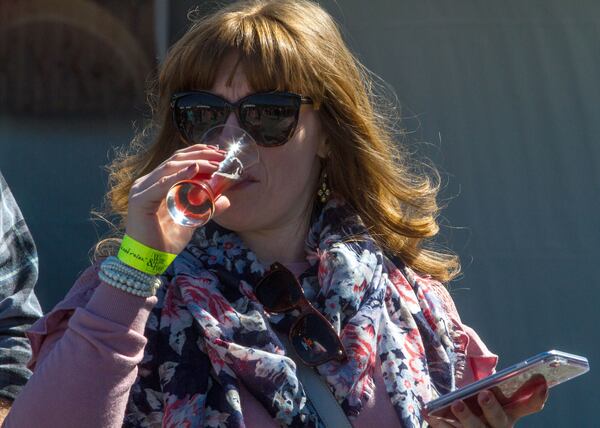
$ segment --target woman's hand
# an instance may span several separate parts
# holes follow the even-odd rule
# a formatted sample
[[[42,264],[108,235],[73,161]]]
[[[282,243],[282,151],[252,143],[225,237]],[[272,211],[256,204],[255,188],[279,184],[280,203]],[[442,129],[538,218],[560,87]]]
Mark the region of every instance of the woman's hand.
[[[460,423],[454,423],[448,422],[432,417],[428,421],[431,427],[436,428],[482,428],[486,427],[499,428],[508,428],[513,427],[516,421],[524,416],[538,412],[543,409],[548,396],[548,390],[545,382],[534,390],[534,392],[528,399],[508,408],[503,408],[498,401],[493,393],[487,390],[479,393],[477,397],[477,401],[484,414],[480,417],[476,416],[462,400],[452,403],[451,410]]]
[[[134,182],[129,193],[128,211],[126,225],[126,234],[138,241],[154,249],[174,254],[179,254],[191,239],[194,229],[178,225],[173,221],[168,213],[165,201],[166,196],[172,185],[181,180],[191,178],[200,173],[209,175],[217,170],[219,162],[224,159],[224,154],[215,147],[202,144],[197,144],[177,151],[169,158],[152,171]],[[225,196],[216,200],[216,212],[221,211],[229,206],[229,202]]]

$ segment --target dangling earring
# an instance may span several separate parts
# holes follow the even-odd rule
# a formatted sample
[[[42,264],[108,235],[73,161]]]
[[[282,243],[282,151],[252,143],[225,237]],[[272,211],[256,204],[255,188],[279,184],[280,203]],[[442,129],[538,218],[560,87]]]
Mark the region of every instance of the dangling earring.
[[[330,190],[328,186],[327,179],[327,174],[324,167],[323,166],[319,187],[317,193],[321,203],[323,203],[323,204],[327,202],[330,196]]]

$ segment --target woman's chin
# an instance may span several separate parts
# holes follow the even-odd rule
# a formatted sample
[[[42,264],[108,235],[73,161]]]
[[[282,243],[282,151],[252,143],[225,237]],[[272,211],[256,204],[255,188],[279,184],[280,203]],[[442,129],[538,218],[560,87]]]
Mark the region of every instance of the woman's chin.
[[[236,231],[252,230],[253,226],[256,222],[256,203],[243,203],[241,201],[233,199],[229,207],[214,217],[215,223],[229,230]]]

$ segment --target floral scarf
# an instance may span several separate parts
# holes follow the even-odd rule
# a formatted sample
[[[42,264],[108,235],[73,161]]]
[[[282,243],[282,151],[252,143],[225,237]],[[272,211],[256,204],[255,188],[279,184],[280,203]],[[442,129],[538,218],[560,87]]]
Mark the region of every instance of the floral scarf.
[[[176,259],[165,275],[165,285],[158,290],[158,301],[147,322],[145,334],[148,340],[136,381],[131,390],[124,426],[209,427],[245,427],[239,392],[242,383],[281,425],[296,427],[323,427],[296,375],[295,366],[274,330],[285,332],[297,314],[268,315],[254,296],[253,288],[268,269],[236,234],[212,224],[198,230],[189,245]],[[306,242],[306,253],[310,268],[299,277],[306,296],[337,330],[348,355],[347,362],[326,362],[317,369],[350,419],[359,414],[364,402],[374,394],[373,365],[380,364],[387,391],[403,428],[423,426],[421,410],[424,403],[455,388],[456,363],[460,356],[452,341],[452,324],[431,289],[436,283],[432,279],[418,276],[399,260],[389,259],[369,235],[361,220],[349,207],[338,200],[316,208]]]

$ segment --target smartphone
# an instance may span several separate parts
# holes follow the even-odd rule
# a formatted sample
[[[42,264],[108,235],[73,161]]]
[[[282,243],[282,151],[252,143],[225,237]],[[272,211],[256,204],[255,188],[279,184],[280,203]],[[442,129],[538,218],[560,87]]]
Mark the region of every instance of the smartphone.
[[[581,375],[589,371],[589,364],[587,358],[555,350],[551,350],[539,354],[496,373],[445,395],[426,404],[424,408],[424,415],[439,418],[447,422],[459,422],[450,409],[451,404],[458,399],[463,400],[474,414],[481,416],[482,412],[477,401],[477,394],[483,390],[491,390],[503,407],[510,407],[530,398],[539,385],[546,382],[549,388]]]

